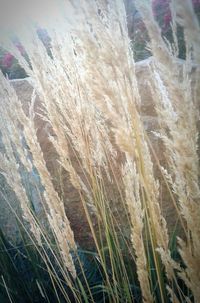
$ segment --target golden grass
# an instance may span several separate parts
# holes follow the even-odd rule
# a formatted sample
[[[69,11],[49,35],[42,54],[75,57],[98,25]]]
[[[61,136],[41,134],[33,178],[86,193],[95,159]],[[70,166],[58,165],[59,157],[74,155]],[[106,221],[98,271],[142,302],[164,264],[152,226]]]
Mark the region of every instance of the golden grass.
[[[184,4],[181,8],[181,22],[185,28],[185,35],[188,52],[180,81],[177,69],[177,59],[175,53],[161,37],[160,30],[152,14],[149,1],[135,1],[148,28],[155,63],[151,71],[154,82],[152,92],[161,126],[160,137],[163,141],[166,149],[167,168],[160,168],[177,204],[176,208],[187,233],[187,238],[178,239],[179,252],[183,263],[173,260],[169,244],[168,226],[162,213],[159,198],[159,182],[155,177],[154,166],[139,109],[141,103],[126,24],[125,11],[122,1],[110,0],[108,5],[106,1],[83,1],[78,5],[69,1],[62,3],[63,14],[59,16],[58,23],[47,27],[51,40],[51,57],[47,53],[33,26],[29,31],[21,33],[20,37],[28,55],[31,67],[27,63],[8,41],[4,42],[6,47],[13,52],[29,76],[29,80],[39,96],[46,111],[44,118],[48,120],[56,136],[50,138],[59,157],[59,165],[69,173],[71,183],[79,192],[94,241],[105,276],[105,283],[109,290],[109,302],[133,302],[127,270],[122,252],[119,233],[120,227],[120,214],[114,215],[106,183],[110,182],[115,187],[120,198],[121,208],[127,218],[127,228],[131,233],[130,239],[123,239],[130,250],[129,257],[134,259],[143,302],[166,302],[169,295],[172,302],[192,302],[179,286],[178,277],[182,279],[193,295],[195,302],[199,303],[200,261],[200,215],[199,164],[197,149],[198,96],[194,99],[189,76],[193,63],[199,63],[199,52],[200,46],[195,38],[200,29],[195,18],[192,23],[189,17],[194,15],[193,8],[187,9],[188,1],[184,0]],[[65,213],[64,205],[53,186],[37,137],[33,110],[34,95],[30,107],[29,117],[24,114],[20,101],[8,81],[1,75],[0,95],[1,133],[6,151],[5,155],[0,154],[0,167],[3,171],[9,184],[16,193],[26,220],[30,225],[30,230],[36,239],[38,245],[42,246],[40,228],[29,210],[29,202],[21,182],[14,151],[15,148],[21,161],[27,169],[31,170],[31,164],[20,141],[20,136],[23,135],[30,150],[42,183],[45,189],[43,201],[48,223],[53,231],[64,266],[76,280],[76,271],[71,254],[72,250],[76,252],[76,245],[69,221]],[[69,149],[73,150],[82,172],[77,171],[70,158]],[[107,246],[112,279],[108,276],[106,255],[101,247]],[[180,1],[174,1],[175,21],[179,22]],[[154,291],[151,264],[154,264],[158,295]],[[94,211],[98,228],[94,228],[91,217]],[[124,159],[119,163],[116,155],[120,152]],[[66,274],[67,283],[72,283],[70,279]],[[73,18],[68,18],[69,8]],[[118,166],[118,176],[113,168]]]

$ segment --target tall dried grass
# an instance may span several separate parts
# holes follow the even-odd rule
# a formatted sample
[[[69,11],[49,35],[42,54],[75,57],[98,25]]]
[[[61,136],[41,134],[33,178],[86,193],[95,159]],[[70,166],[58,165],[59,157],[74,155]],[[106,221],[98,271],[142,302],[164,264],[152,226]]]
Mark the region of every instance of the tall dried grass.
[[[45,24],[51,39],[51,54],[47,53],[33,26],[18,33],[28,55],[29,63],[14,49],[9,40],[3,42],[5,47],[14,54],[29,76],[29,80],[40,98],[45,112],[43,117],[52,127],[54,134],[50,139],[59,157],[58,165],[68,172],[71,183],[79,192],[104,274],[109,302],[134,302],[134,295],[131,290],[131,280],[121,245],[122,238],[129,253],[128,258],[134,261],[142,295],[142,302],[200,302],[199,281],[200,252],[199,241],[200,232],[199,175],[199,161],[197,153],[197,129],[199,102],[197,94],[192,90],[190,76],[192,65],[199,62],[199,44],[196,38],[199,32],[199,27],[189,0],[184,0],[182,7],[179,1],[172,1],[173,19],[173,29],[177,21],[184,26],[187,49],[187,57],[180,75],[178,71],[176,40],[173,46],[162,39],[159,28],[153,17],[149,1],[135,1],[148,28],[155,63],[151,70],[153,82],[152,93],[161,127],[159,136],[163,141],[166,148],[167,167],[160,167],[165,181],[169,186],[176,202],[177,215],[186,233],[182,238],[178,238],[180,260],[174,260],[170,248],[170,239],[167,223],[162,213],[159,198],[159,182],[155,177],[154,166],[140,113],[140,105],[142,101],[139,94],[132,55],[126,25],[126,15],[122,1],[102,1],[60,2],[62,13],[54,23]],[[4,173],[8,183],[16,193],[25,217],[39,246],[43,245],[41,239],[41,229],[30,212],[29,203],[19,175],[15,150],[26,169],[31,170],[31,164],[20,140],[22,135],[25,139],[45,190],[43,201],[48,223],[53,231],[63,262],[63,266],[77,279],[75,266],[71,254],[72,249],[76,254],[76,244],[68,219],[65,214],[64,205],[54,188],[38,141],[33,109],[34,97],[30,104],[30,115],[26,117],[19,99],[7,80],[1,75],[0,91],[1,95],[1,133],[6,152],[0,156],[0,168]],[[117,198],[122,205],[114,214],[115,202],[110,202],[108,183],[117,189]],[[88,299],[81,286],[84,302],[95,302],[89,289]],[[81,170],[77,170],[70,158],[70,150],[74,154]],[[124,223],[129,231],[130,239],[124,237],[122,227]],[[123,212],[127,220],[121,224],[119,211]],[[93,227],[92,213],[96,216],[97,227]],[[68,275],[67,281],[75,293],[72,283]],[[117,156],[120,152],[122,156],[120,163]],[[190,16],[194,17],[192,22]]]

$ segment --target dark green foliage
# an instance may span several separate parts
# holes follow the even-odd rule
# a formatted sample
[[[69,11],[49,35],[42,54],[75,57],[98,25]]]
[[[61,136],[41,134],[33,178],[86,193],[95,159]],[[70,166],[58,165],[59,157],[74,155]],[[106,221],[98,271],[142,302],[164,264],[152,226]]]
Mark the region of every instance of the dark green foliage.
[[[60,302],[67,302],[62,292],[56,283],[59,279],[71,302],[75,302],[74,298],[70,289],[66,284],[59,269],[59,267],[52,255],[51,250],[46,250],[49,262],[48,263],[49,267],[53,266],[57,276],[54,279],[54,286],[52,283],[47,267],[47,265],[33,244],[23,242],[19,246],[15,247],[8,243],[1,232],[0,237],[0,302],[5,303],[10,302],[7,291],[8,291],[12,302],[21,303],[40,303],[47,302],[51,303]],[[94,297],[95,302],[104,302],[105,295],[103,289],[101,286],[103,281],[100,264],[97,263],[96,255],[89,252],[80,251],[78,253],[78,258],[74,256],[78,276],[74,286],[78,289],[82,285],[88,295],[87,287],[85,281],[85,277]],[[6,288],[3,282],[3,278],[5,282]]]

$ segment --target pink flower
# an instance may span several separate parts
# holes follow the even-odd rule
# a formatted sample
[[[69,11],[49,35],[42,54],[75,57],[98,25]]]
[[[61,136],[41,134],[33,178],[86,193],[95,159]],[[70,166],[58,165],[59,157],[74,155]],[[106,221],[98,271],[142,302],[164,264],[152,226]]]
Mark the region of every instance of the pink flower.
[[[2,61],[2,65],[7,68],[10,68],[12,65],[14,57],[12,54],[8,53],[6,53],[3,58]]]
[[[1,60],[1,63],[3,67],[7,68],[11,68],[12,65],[14,60],[14,56],[11,53],[7,52],[7,54],[6,52]],[[25,55],[25,51],[22,45],[18,42],[14,42],[14,44],[21,54],[21,55]]]

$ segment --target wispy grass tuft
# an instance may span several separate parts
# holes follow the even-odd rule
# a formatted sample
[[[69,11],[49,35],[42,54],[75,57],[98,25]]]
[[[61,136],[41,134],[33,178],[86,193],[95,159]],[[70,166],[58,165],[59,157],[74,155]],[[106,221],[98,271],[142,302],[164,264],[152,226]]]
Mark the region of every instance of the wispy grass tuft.
[[[166,166],[162,167],[157,163],[175,205],[177,219],[183,231],[178,237],[169,233],[170,228],[162,212],[160,197],[160,182],[156,177],[154,166],[157,157],[147,137],[140,113],[141,98],[139,91],[126,23],[126,12],[122,1],[82,1],[78,3],[74,1],[59,1],[60,14],[50,24],[43,18],[50,40],[50,52],[46,49],[32,24],[18,34],[27,54],[27,62],[8,39],[4,39],[3,44],[16,58],[29,76],[28,80],[34,88],[27,115],[24,110],[21,102],[8,80],[0,73],[0,129],[4,150],[0,152],[0,170],[15,193],[24,216],[17,219],[23,235],[22,250],[8,244],[1,234],[2,257],[0,296],[9,302],[141,302],[200,302],[199,281],[200,251],[199,160],[197,152],[198,124],[199,117],[198,78],[195,87],[191,86],[191,73],[193,64],[199,64],[199,46],[195,38],[199,30],[191,5],[185,0],[182,8],[178,0],[172,1],[173,19],[172,26],[177,22],[184,26],[187,52],[186,60],[180,69],[175,50],[177,46],[163,40],[160,29],[153,16],[150,1],[135,1],[149,31],[150,45],[154,60],[150,68],[152,80],[152,95],[160,124],[160,133],[155,134],[164,141],[166,157]],[[77,192],[85,214],[94,246],[94,252],[81,252],[67,216],[67,209],[72,206],[65,201],[67,197],[56,190],[66,185],[56,186],[46,161],[37,130],[37,115],[47,123],[50,131],[47,138],[56,152],[56,166],[68,176],[68,181]],[[20,175],[18,158],[28,172],[36,168],[43,188],[40,202],[44,211],[45,224],[42,224],[32,208]],[[41,113],[35,111],[36,94],[41,98]],[[29,273],[32,284],[23,279]],[[22,287],[14,287],[15,281]],[[19,261],[23,268],[16,267]],[[189,21],[190,15],[195,20]]]

